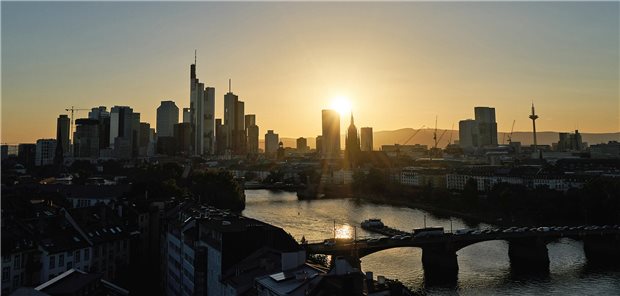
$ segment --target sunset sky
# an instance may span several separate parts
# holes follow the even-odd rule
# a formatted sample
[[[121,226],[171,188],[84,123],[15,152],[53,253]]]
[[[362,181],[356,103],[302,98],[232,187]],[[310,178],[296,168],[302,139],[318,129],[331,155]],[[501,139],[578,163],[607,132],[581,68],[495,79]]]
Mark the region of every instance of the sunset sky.
[[[156,110],[162,100],[174,100],[180,109],[189,105],[189,66],[194,60],[194,49],[198,50],[198,77],[209,86],[216,87],[216,117],[223,115],[223,98],[231,77],[233,91],[244,101],[246,114],[256,114],[261,136],[270,128],[283,137],[315,136],[321,133],[321,109],[329,108],[337,97],[349,99],[357,127],[372,126],[376,131],[433,125],[437,115],[439,128],[458,127],[458,120],[472,118],[474,106],[495,106],[499,131],[509,131],[513,120],[517,131],[530,131],[529,106],[533,100],[540,118],[537,122],[538,130],[549,131],[620,132],[620,3],[540,3],[524,2],[502,3],[213,3],[206,2],[90,3],[14,3],[2,1],[2,143],[34,142],[37,138],[54,138],[56,119],[67,107],[91,108],[97,106],[129,105],[154,127]],[[86,111],[75,117],[87,117]]]

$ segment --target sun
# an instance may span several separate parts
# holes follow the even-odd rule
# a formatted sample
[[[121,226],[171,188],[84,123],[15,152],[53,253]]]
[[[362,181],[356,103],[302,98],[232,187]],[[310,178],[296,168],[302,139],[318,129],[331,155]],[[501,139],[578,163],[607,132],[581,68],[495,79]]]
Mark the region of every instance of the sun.
[[[345,116],[351,113],[351,103],[347,97],[345,96],[338,96],[331,100],[331,109],[336,110],[341,116]]]

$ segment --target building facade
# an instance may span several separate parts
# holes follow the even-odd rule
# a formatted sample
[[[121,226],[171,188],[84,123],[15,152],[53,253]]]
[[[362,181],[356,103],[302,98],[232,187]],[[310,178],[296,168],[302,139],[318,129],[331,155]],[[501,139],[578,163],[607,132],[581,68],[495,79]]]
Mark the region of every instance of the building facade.
[[[321,150],[323,159],[336,159],[340,158],[340,152],[341,148],[340,141],[340,116],[338,112],[334,110],[322,110],[322,148]]]

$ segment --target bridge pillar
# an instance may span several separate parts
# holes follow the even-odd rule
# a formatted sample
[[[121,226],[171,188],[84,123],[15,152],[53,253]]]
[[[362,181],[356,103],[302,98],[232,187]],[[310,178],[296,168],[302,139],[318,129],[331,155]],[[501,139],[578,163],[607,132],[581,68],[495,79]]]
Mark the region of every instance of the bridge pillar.
[[[435,285],[456,284],[458,275],[458,265],[456,252],[450,249],[447,244],[434,244],[430,246],[426,246],[422,248],[422,261],[424,270],[425,282],[426,285]]]
[[[531,239],[519,239],[509,241],[509,258],[512,271],[519,273],[524,272],[538,272],[549,273],[549,262],[548,250],[545,242],[537,238],[533,238]]]
[[[589,263],[593,263],[599,265],[615,265],[620,264],[620,237],[616,236],[615,237],[609,236],[604,237],[590,237],[584,238],[583,245],[584,249],[584,253]]]

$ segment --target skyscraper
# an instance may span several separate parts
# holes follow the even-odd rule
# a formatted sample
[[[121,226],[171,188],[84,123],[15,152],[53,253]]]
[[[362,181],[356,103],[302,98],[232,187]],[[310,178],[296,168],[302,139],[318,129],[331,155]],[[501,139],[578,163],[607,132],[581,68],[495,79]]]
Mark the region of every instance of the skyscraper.
[[[68,115],[60,115],[57,120],[57,149],[62,149],[62,153],[65,157],[71,155],[70,131],[70,127],[71,121]]]
[[[245,115],[245,130],[247,137],[247,142],[246,144],[248,154],[258,154],[259,134],[259,128],[256,124],[256,116],[253,114]]]
[[[468,119],[459,121],[459,144],[463,150],[470,150],[475,148],[479,146],[478,137],[478,123],[476,120]]]
[[[92,110],[88,114],[88,118],[91,119],[97,120],[99,125],[99,145],[100,149],[108,148],[110,145],[110,112],[107,111],[105,106],[101,106],[90,109]]]
[[[215,98],[215,89],[212,87],[205,88],[204,83],[200,83],[196,75],[196,62],[190,66],[190,106],[189,115],[193,127],[194,139],[194,155],[213,154],[215,146]],[[185,110],[184,115],[185,118]]]
[[[322,158],[327,159],[336,159],[340,157],[340,116],[338,112],[334,110],[322,110]]]
[[[98,158],[100,145],[99,144],[99,121],[95,119],[88,119],[85,118],[81,119],[76,119],[76,130],[74,136],[74,156],[77,158]]]
[[[110,119],[110,148],[113,148],[115,157],[120,158],[131,158],[132,153],[133,133],[134,129],[133,128],[133,109],[127,106],[115,106],[111,108]],[[138,126],[139,124],[139,116],[138,118]]]
[[[373,151],[373,131],[372,127],[362,127],[360,132],[361,136],[360,138],[361,146],[361,151]]]
[[[278,150],[279,146],[279,135],[275,134],[273,130],[268,130],[267,134],[265,134],[265,153],[266,157],[274,157],[276,154]]]
[[[226,145],[226,150],[233,154],[245,154],[246,150],[246,138],[244,108],[244,102],[238,100],[238,96],[233,93],[230,88],[230,81],[229,84],[229,92],[224,95],[224,121],[223,123],[225,131]]]
[[[495,114],[495,108],[485,107],[475,107],[475,119],[478,123],[479,145],[480,147],[489,146],[494,146],[498,145],[497,132],[497,126]]]
[[[346,162],[349,167],[355,167],[360,153],[360,142],[356,126],[354,124],[354,118],[352,113],[351,115],[350,124],[348,128],[345,140],[345,158]]]
[[[303,137],[301,137],[296,140],[296,146],[297,152],[304,153],[308,151],[307,139]]]
[[[50,165],[54,163],[54,156],[56,149],[57,141],[54,139],[39,139],[36,143],[35,166],[41,166]]]
[[[191,118],[191,109],[189,108],[183,108],[183,113],[182,122],[187,123],[191,123],[192,119]]]
[[[158,136],[165,137],[173,137],[173,129],[174,125],[178,123],[179,119],[179,109],[173,101],[161,101],[160,105],[157,109],[157,116],[156,120],[157,124],[156,129]]]

